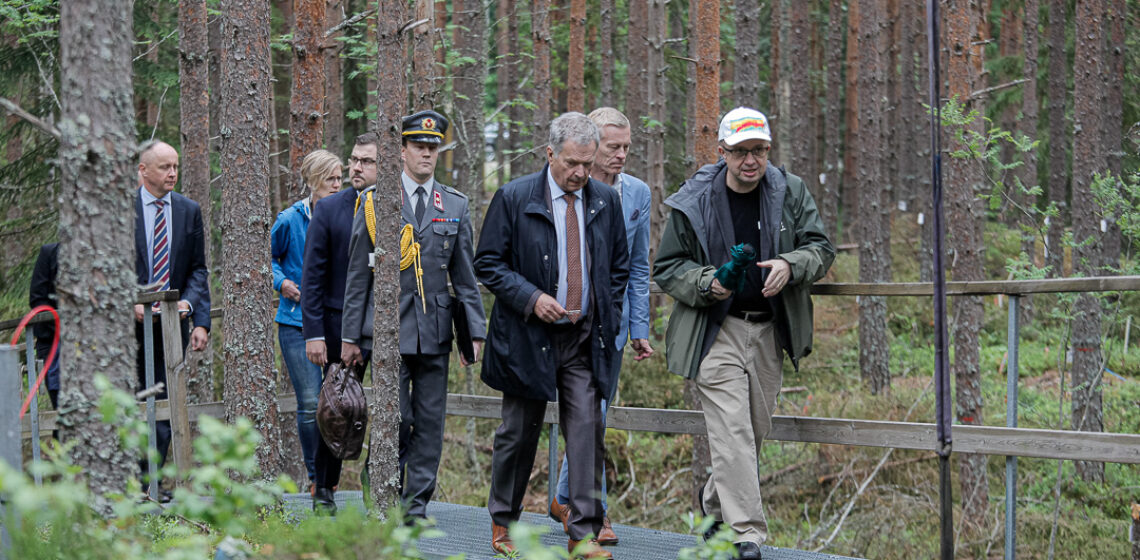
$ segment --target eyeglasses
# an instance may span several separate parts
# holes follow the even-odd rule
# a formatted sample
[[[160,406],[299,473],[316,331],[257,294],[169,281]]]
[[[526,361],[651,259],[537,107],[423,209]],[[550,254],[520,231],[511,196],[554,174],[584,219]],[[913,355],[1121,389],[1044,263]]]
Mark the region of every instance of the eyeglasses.
[[[352,155],[349,160],[350,164],[353,165],[360,164],[365,167],[375,165],[377,162],[377,160],[372,158],[358,158]]]
[[[741,148],[732,149],[724,148],[725,152],[735,158],[743,160],[750,154],[757,159],[764,159],[771,148],[769,144],[768,146],[759,146],[750,150]]]

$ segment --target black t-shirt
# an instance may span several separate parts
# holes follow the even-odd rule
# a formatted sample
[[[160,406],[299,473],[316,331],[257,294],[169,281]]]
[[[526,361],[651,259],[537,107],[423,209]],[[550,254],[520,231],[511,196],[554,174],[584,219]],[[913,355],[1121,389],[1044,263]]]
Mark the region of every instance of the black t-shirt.
[[[762,183],[748,193],[740,194],[726,187],[727,198],[733,225],[735,244],[747,243],[753,246],[757,256],[755,262],[760,262],[761,233],[760,228],[760,194],[766,183]],[[747,270],[744,290],[735,294],[730,305],[730,312],[744,312],[771,311],[771,306],[762,293],[763,284],[766,270],[752,264]]]

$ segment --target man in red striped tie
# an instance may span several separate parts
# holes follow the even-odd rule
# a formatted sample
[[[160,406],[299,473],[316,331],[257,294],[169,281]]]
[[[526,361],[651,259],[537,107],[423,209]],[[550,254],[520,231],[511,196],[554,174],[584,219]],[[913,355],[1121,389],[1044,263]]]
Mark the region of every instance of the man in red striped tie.
[[[179,309],[183,351],[188,343],[193,350],[201,350],[206,347],[210,325],[210,299],[205,251],[205,235],[201,211],[198,203],[173,191],[178,179],[178,154],[172,146],[160,141],[151,141],[140,146],[138,170],[140,186],[135,202],[136,214],[135,228],[137,281],[140,286],[152,286],[157,290],[178,290],[180,294]],[[133,308],[137,323],[136,336],[138,342],[137,368],[140,390],[145,384],[145,362],[143,332],[144,307],[137,303]],[[155,321],[154,326],[154,383],[166,382],[166,371],[160,326]],[[160,421],[157,430],[158,450],[164,461],[170,440],[169,421]],[[166,398],[165,390],[157,398]]]

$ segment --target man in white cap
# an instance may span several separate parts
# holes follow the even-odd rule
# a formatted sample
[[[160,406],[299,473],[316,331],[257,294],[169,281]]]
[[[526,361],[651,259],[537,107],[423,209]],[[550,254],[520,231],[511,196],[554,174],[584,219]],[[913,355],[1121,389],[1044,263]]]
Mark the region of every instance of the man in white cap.
[[[769,537],[760,494],[759,449],[770,428],[782,381],[782,351],[787,353],[794,366],[811,351],[812,327],[811,284],[825,275],[834,258],[834,248],[826,236],[815,202],[801,179],[767,163],[772,138],[768,121],[760,111],[741,107],[728,112],[721,121],[718,136],[720,161],[702,167],[665,202],[671,209],[655,263],[653,279],[676,301],[666,332],[667,363],[670,371],[695,381],[703,404],[712,462],[712,474],[700,492],[701,510],[716,521],[706,538],[724,523],[732,529],[739,559],[761,559],[761,544]],[[719,280],[731,278],[717,269],[748,254],[745,245],[756,254],[727,287]]]

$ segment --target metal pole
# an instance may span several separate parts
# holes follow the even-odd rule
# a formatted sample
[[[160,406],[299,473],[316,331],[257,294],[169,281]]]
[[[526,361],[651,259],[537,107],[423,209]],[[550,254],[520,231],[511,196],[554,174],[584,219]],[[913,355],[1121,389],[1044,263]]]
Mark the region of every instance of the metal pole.
[[[929,105],[931,109],[931,160],[933,264],[935,343],[936,419],[940,468],[941,532],[941,559],[952,560],[954,556],[954,540],[952,498],[949,461],[952,452],[951,389],[949,375],[946,317],[946,292],[943,242],[944,238],[940,135],[941,131],[940,94],[941,73],[939,67],[940,40],[938,0],[927,0]]]
[[[38,465],[41,460],[40,425],[38,414],[38,406],[33,402],[28,411],[31,427],[31,445],[33,465]],[[31,342],[34,338],[29,335],[26,347],[26,360],[28,376],[28,395],[34,390],[40,367],[35,358],[35,345]],[[42,475],[38,469],[33,468],[34,483],[38,486],[42,485]]]
[[[157,463],[150,459],[150,450],[154,450],[157,457],[157,438],[155,400],[155,396],[151,394],[146,397],[146,409],[149,432],[148,449],[144,450],[148,473],[148,494],[152,500],[158,501],[157,472]],[[149,390],[154,384],[154,367],[153,317],[150,304],[144,304],[144,315],[143,319],[144,341],[145,388]]]
[[[17,471],[22,470],[21,437],[21,430],[19,414],[21,404],[19,352],[16,347],[4,344],[0,346],[0,460],[6,463],[11,468]],[[6,517],[2,499],[0,499],[0,559],[7,558],[7,552],[11,546],[10,536],[3,522]]]
[[[1017,428],[1018,403],[1019,359],[1019,311],[1020,295],[1010,295],[1007,336],[1008,359],[1007,378],[1007,396],[1006,427]],[[1014,560],[1016,552],[1016,509],[1017,487],[1017,456],[1007,456],[1005,484],[1006,488],[1005,545],[1005,560]]]

